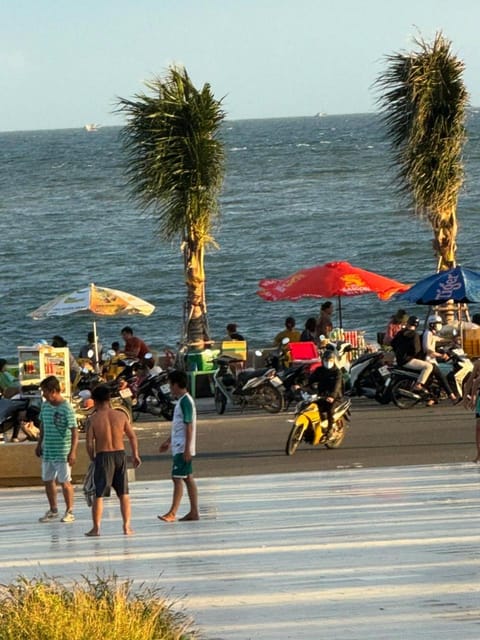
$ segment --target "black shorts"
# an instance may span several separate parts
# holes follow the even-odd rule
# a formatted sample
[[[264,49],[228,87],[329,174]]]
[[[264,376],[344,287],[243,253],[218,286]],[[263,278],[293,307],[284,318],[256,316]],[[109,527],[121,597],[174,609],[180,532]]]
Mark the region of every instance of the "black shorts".
[[[110,488],[112,487],[118,496],[124,495],[129,493],[127,472],[126,455],[125,450],[120,451],[104,452],[97,453],[95,459],[95,468],[94,475],[95,493],[96,497],[105,497],[110,495]]]

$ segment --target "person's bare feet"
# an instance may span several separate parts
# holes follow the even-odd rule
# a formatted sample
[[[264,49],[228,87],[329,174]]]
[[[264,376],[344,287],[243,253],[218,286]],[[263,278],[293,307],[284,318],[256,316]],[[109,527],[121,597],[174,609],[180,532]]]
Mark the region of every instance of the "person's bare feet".
[[[161,520],[167,522],[173,522],[177,519],[176,518],[175,514],[169,512],[163,515],[158,515],[157,517]]]
[[[179,519],[179,521],[198,521],[200,518],[198,514],[189,512],[186,515]]]
[[[126,535],[133,535],[134,533],[130,526],[124,526],[123,529],[123,533]]]
[[[100,532],[94,528],[84,534],[85,536],[90,537],[96,537],[100,536]]]

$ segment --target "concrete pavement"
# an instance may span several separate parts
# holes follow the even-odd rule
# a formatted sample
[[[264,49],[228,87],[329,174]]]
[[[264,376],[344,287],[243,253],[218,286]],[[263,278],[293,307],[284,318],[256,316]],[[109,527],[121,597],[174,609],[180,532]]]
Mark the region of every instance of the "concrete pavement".
[[[202,479],[198,480],[202,519],[198,522],[166,524],[155,518],[170,506],[171,481],[134,482],[131,487],[135,536],[123,537],[116,497],[106,501],[102,537],[94,539],[82,535],[90,526],[90,512],[77,487],[76,523],[37,523],[47,506],[42,488],[0,489],[0,583],[7,583],[19,575],[29,576],[47,574],[67,581],[89,575],[110,573],[161,588],[176,607],[185,609],[208,640],[317,640],[325,637],[340,640],[434,638],[438,640],[477,640],[480,636],[480,477],[477,465],[461,464],[338,470],[320,472]]]

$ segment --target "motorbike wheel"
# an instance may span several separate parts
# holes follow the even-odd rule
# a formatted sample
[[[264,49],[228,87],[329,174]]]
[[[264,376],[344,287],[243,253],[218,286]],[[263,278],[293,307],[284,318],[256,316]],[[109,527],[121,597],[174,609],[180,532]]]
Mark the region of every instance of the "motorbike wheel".
[[[325,448],[331,449],[338,448],[343,442],[345,435],[345,422],[343,418],[340,418],[335,424],[332,430],[332,432],[327,442],[325,442]]]
[[[416,382],[415,379],[407,378],[402,378],[392,385],[392,398],[395,405],[399,408],[403,409],[407,409],[411,408],[419,402],[416,398],[412,398],[407,396],[402,393],[404,391],[413,392],[413,388]]]
[[[167,402],[163,405],[162,406],[161,411],[161,415],[168,421],[172,421],[173,417],[174,410],[174,406],[172,402]]]
[[[280,412],[283,407],[283,396],[279,390],[275,387],[270,384],[262,384],[258,389],[256,395],[260,396],[260,406],[270,413],[276,413]]]
[[[379,403],[383,405],[386,405],[390,403],[391,399],[391,395],[389,394],[385,394],[377,393],[375,396],[375,400]]]
[[[215,391],[215,399],[214,397],[215,404],[215,408],[218,414],[220,415],[224,414],[226,406],[226,399],[223,393],[217,388]]]
[[[465,377],[462,382],[462,388],[461,392],[462,398],[465,398],[466,392],[467,384],[469,384],[471,379],[472,374],[470,371]]]
[[[290,456],[294,454],[303,438],[304,426],[300,424],[294,424],[287,440],[286,447],[285,451],[286,455]]]

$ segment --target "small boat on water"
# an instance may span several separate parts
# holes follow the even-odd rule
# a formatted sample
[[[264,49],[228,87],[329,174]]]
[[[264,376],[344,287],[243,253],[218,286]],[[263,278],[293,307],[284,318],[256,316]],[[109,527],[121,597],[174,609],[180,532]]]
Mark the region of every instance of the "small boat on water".
[[[98,130],[100,127],[100,125],[99,124],[91,123],[87,123],[89,124],[85,124],[85,130],[89,132],[93,132]]]

